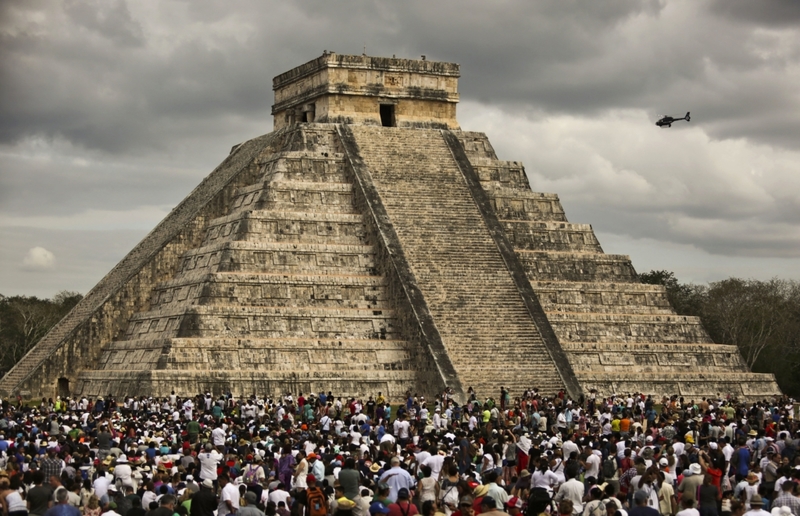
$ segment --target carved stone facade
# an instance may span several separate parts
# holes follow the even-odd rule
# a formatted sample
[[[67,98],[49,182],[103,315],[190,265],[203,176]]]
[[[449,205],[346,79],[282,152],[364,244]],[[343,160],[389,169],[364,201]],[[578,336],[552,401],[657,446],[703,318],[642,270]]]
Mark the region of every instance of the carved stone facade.
[[[496,394],[502,384],[516,394],[534,385],[547,394],[563,388],[575,396],[593,387],[603,393],[640,391],[655,394],[765,396],[780,392],[771,375],[749,373],[735,347],[713,344],[696,318],[675,315],[662,287],[640,284],[628,256],[605,254],[590,225],[569,223],[556,195],[532,192],[521,163],[498,160],[485,134],[459,131],[456,116],[458,65],[448,63],[327,54],[275,78],[275,132],[244,142],[103,279],[0,383],[0,391],[24,396],[194,393],[202,391],[270,394],[331,390],[343,396],[383,393],[396,400],[408,389],[430,395],[450,386],[458,395],[473,387],[483,396]]]

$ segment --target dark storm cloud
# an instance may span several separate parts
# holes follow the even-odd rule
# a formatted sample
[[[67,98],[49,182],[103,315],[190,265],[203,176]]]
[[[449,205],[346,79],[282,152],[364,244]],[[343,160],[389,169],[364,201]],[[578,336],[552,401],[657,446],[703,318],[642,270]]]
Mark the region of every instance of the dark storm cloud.
[[[786,108],[796,108],[792,83],[762,80],[786,58],[780,52],[761,56],[751,47],[759,27],[742,2],[726,9],[721,2],[706,11],[658,1],[568,2],[563,1],[525,2],[301,2],[277,6],[256,2],[235,4],[237,8],[215,3],[146,4],[133,14],[124,2],[72,2],[6,8],[0,67],[6,91],[0,99],[0,141],[11,142],[32,134],[63,137],[80,146],[117,153],[144,148],[162,149],[171,134],[211,136],[216,128],[205,122],[222,115],[269,119],[272,76],[320,54],[323,49],[358,54],[366,43],[369,53],[457,61],[462,65],[461,97],[499,105],[511,112],[588,114],[629,107],[647,110],[653,117],[668,111],[695,110],[696,123],[705,124],[713,137],[742,137],[788,147],[800,133],[800,121],[785,118]],[[176,31],[154,36],[141,26],[149,16],[168,27],[174,17]],[[205,25],[228,23],[241,25],[241,31],[202,30]],[[791,21],[793,9],[782,7]],[[723,20],[734,15],[734,25]]]
[[[761,0],[757,2],[746,0],[712,0],[709,7],[711,12],[745,23],[754,23],[781,26],[792,26],[800,23],[800,3],[792,0]]]
[[[359,55],[366,44],[367,54],[459,62],[462,68],[460,117],[466,129],[486,130],[504,158],[525,160],[536,189],[561,193],[571,219],[617,234],[693,245],[709,252],[743,256],[796,256],[800,210],[796,166],[800,142],[800,99],[796,93],[800,72],[800,43],[795,34],[800,21],[795,2],[613,0],[601,2],[505,0],[497,1],[341,1],[263,2],[76,0],[31,0],[0,3],[0,226],[35,226],[48,234],[46,243],[23,237],[25,228],[9,233],[20,240],[13,263],[39,245],[55,253],[57,268],[69,267],[69,236],[54,229],[73,223],[84,229],[97,217],[98,232],[116,224],[125,230],[145,231],[162,210],[169,210],[223,159],[232,145],[272,130],[272,77],[329,51]],[[652,125],[660,114],[681,115],[691,109],[692,123],[661,132]],[[472,108],[477,115],[468,121],[461,117]]]

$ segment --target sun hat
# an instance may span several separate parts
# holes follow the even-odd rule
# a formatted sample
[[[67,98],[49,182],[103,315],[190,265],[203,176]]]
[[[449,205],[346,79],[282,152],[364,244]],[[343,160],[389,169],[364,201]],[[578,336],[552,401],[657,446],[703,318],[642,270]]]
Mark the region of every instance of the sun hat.
[[[475,488],[473,492],[473,496],[477,498],[485,496],[488,492],[489,488],[485,485],[480,485]]]

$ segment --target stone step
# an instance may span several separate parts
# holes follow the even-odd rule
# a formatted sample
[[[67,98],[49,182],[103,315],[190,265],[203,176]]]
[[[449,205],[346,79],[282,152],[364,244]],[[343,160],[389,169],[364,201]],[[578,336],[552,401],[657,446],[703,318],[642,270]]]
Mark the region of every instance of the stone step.
[[[595,314],[575,313],[548,313],[548,319],[556,334],[562,343],[569,341],[587,342],[616,340],[620,342],[637,343],[712,343],[697,317],[670,315]]]
[[[292,181],[273,181],[264,190],[257,204],[256,208],[278,211],[290,211],[338,213],[354,213],[353,204],[353,185],[348,183],[316,183]]]
[[[696,370],[730,372],[748,372],[736,346],[727,345],[696,343],[674,344],[661,343],[639,344],[605,343],[574,343],[568,342],[563,345],[575,370],[604,372],[623,371],[634,366],[643,372],[656,372]]]
[[[362,214],[296,212],[259,210],[254,210],[216,219],[210,223],[203,245],[208,245],[218,240],[247,240],[328,244],[343,244],[356,245],[365,243],[365,227]]]
[[[515,251],[527,273],[528,277],[531,281],[560,280],[583,282],[591,281],[620,283],[624,282],[633,283],[639,283],[638,276],[631,263],[629,256],[602,253],[525,251],[517,249]]]
[[[188,396],[198,392],[210,392],[217,394],[229,392],[242,393],[256,393],[262,396],[277,397],[289,392],[333,392],[342,398],[357,397],[365,398],[380,391],[390,399],[401,399],[407,389],[413,389],[415,385],[425,385],[426,381],[423,375],[411,370],[365,370],[354,366],[325,371],[296,371],[265,370],[252,368],[236,370],[221,364],[218,370],[184,371],[171,370],[131,371],[122,368],[114,370],[86,371],[80,374],[77,384],[84,388],[78,394],[87,396],[124,395],[138,396],[156,392],[175,392],[182,396]]]
[[[710,396],[716,397],[730,394],[740,399],[759,399],[773,396],[779,389],[771,374],[766,374],[743,372],[713,372],[709,374],[695,371],[671,371],[667,374],[649,373],[644,376],[640,372],[631,370],[610,372],[586,372],[576,369],[576,373],[585,390],[596,389],[601,395],[642,393],[652,395],[658,399],[662,396],[671,396],[676,394],[697,399]]]
[[[451,131],[460,142],[471,163],[481,162],[479,160],[493,161],[497,161],[497,156],[490,142],[484,133],[471,131]]]
[[[654,285],[634,283],[622,283],[551,281],[530,281],[532,286],[546,312],[626,313],[631,314],[655,314],[670,315],[675,313],[668,300],[665,288],[660,285]]]
[[[548,221],[567,222],[564,211],[556,194],[534,192],[517,188],[512,188],[487,184],[484,187],[496,214],[499,219],[514,220],[525,220]]]
[[[602,249],[594,234],[591,226],[586,224],[574,224],[566,222],[561,222],[518,220],[499,220],[506,231],[506,235],[516,250],[539,251],[568,251],[602,253]]]
[[[361,275],[374,271],[375,263],[374,246],[358,244],[275,242],[245,241],[218,241],[185,253],[180,273],[184,275],[222,271],[228,272],[271,273],[295,273],[306,271],[323,275]]]
[[[271,307],[267,306],[247,307],[206,305],[186,305],[139,313],[131,317],[124,339],[184,337],[214,337],[271,338],[285,336],[313,338],[357,338],[378,339],[393,336],[397,331],[394,326],[394,311],[384,309],[301,307]]]
[[[151,309],[161,308],[193,299],[193,304],[236,304],[242,306],[306,306],[378,309],[388,309],[385,278],[378,276],[332,276],[299,274],[293,275],[279,274],[223,273],[218,273],[192,278],[190,282],[181,277],[155,289],[151,298]]]
[[[292,339],[288,338],[258,339],[202,338],[192,339],[167,338],[150,340],[139,339],[112,343],[104,352],[99,362],[103,369],[120,369],[126,366],[132,370],[170,369],[214,370],[222,366],[245,369],[255,367],[284,371],[335,370],[357,363],[365,370],[406,369],[414,366],[413,360],[418,360],[416,344],[400,340],[358,340],[344,339],[336,340]]]

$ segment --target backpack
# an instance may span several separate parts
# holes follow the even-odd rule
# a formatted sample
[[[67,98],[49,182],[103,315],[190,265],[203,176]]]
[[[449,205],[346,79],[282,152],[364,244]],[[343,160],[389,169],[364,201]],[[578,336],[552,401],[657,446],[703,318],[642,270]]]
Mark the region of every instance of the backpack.
[[[617,468],[615,459],[612,456],[603,461],[602,468],[602,474],[605,479],[612,479],[616,473]]]
[[[322,489],[318,487],[307,488],[306,493],[307,498],[308,516],[326,516],[327,512],[326,499]]]
[[[605,516],[606,512],[604,503],[600,500],[595,500],[594,502],[591,502],[584,508],[589,510],[588,514],[584,509],[584,514],[587,514],[587,516]],[[595,504],[592,506],[593,503]]]
[[[248,485],[256,483],[258,477],[258,473],[260,466],[254,468],[253,465],[248,465],[244,473],[243,477],[244,483]]]

